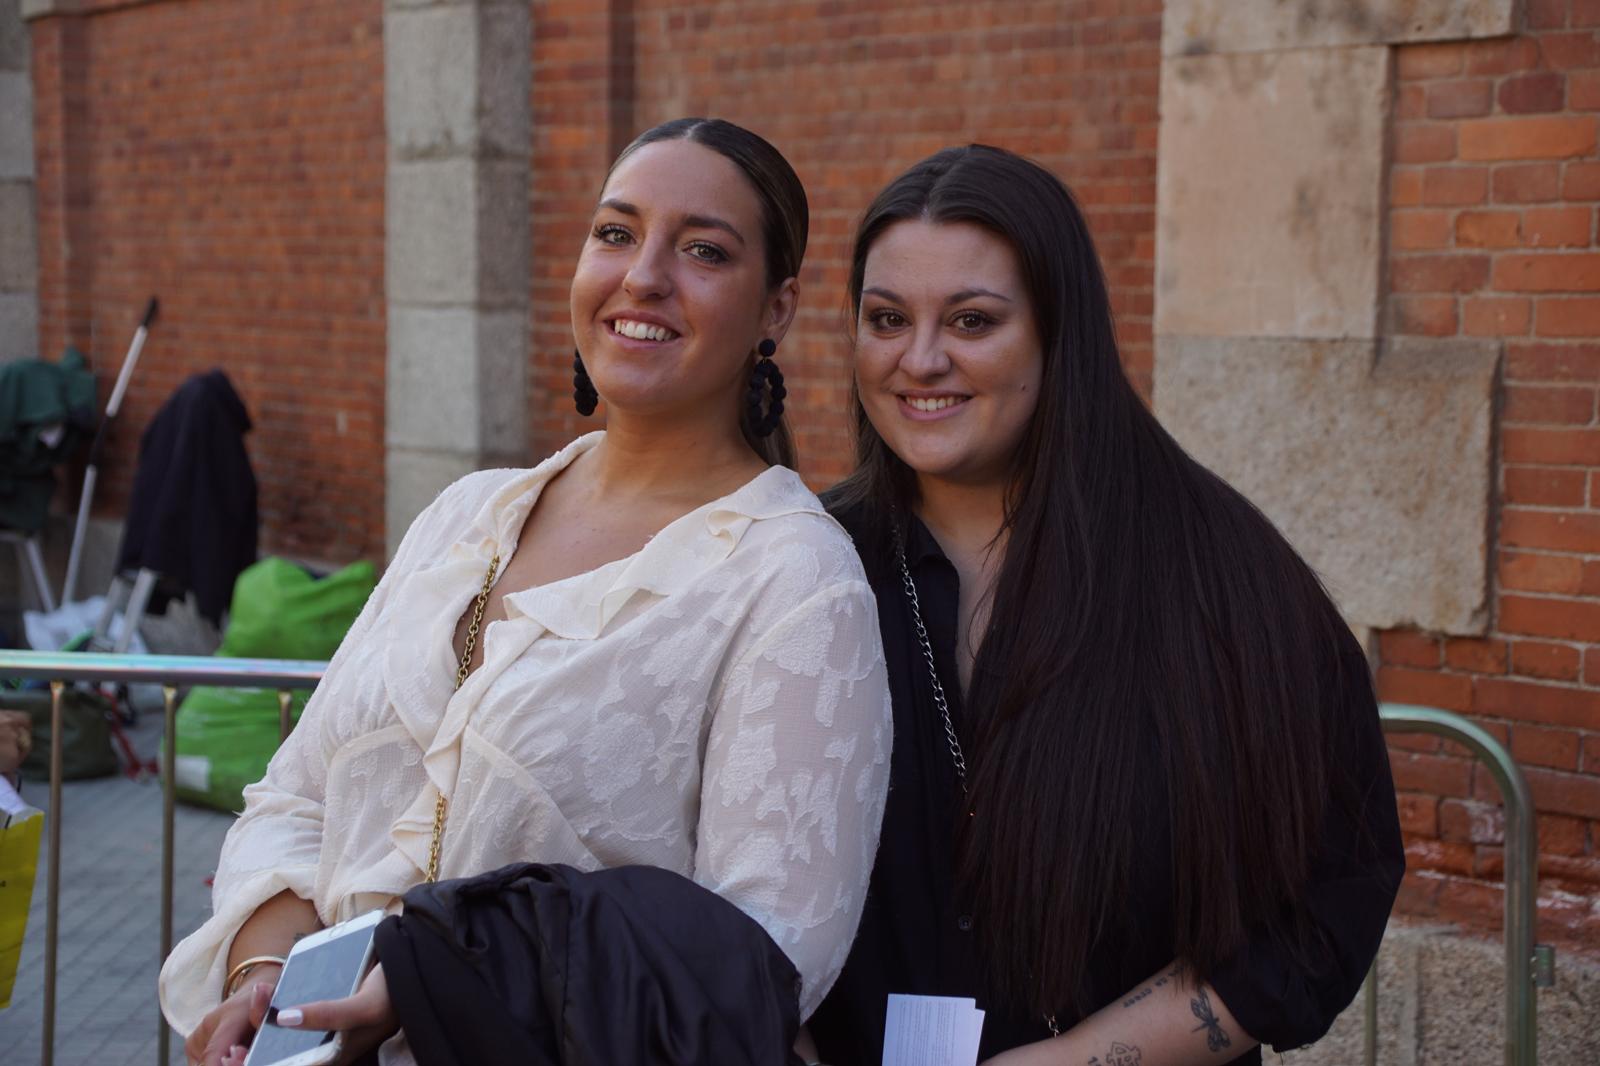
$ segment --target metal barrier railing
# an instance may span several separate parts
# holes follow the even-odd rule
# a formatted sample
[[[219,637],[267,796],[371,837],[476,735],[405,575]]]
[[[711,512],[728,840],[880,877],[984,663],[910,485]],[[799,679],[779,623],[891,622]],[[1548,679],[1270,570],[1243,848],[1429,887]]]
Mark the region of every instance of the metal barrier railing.
[[[196,685],[278,689],[281,739],[290,733],[292,690],[314,688],[328,665],[324,662],[146,655],[136,656],[83,653],[47,653],[2,650],[0,654],[0,677],[49,681],[51,688],[51,747],[42,1066],[53,1066],[55,1021],[62,811],[62,698],[67,684],[78,682],[159,683],[164,694],[161,955],[163,964],[172,947],[175,797],[175,719],[178,687]],[[1537,890],[1537,839],[1535,810],[1525,776],[1505,747],[1479,725],[1457,714],[1433,708],[1384,703],[1380,711],[1384,732],[1432,734],[1463,745],[1489,769],[1500,791],[1505,812],[1505,874],[1506,1036],[1504,1053],[1506,1066],[1537,1066],[1536,989],[1553,985],[1554,953],[1551,947],[1534,943]],[[1364,1045],[1366,1066],[1376,1066],[1377,968],[1375,961],[1364,986]],[[162,1017],[159,1024],[159,1056],[163,1066],[170,1060],[170,1028]]]
[[[175,822],[175,721],[178,687],[194,685],[278,689],[280,739],[290,733],[293,690],[314,688],[327,666],[322,662],[144,655],[138,656],[74,653],[0,651],[0,677],[49,681],[51,692],[51,735],[48,831],[48,863],[43,1020],[41,1066],[53,1066],[56,1006],[62,823],[62,704],[66,685],[77,682],[157,683],[162,686],[165,714],[162,754],[163,819],[160,951],[163,964],[171,950],[173,935],[174,828]],[[158,1053],[162,1066],[170,1060],[170,1028],[163,1017],[159,1020]]]
[[[1504,931],[1506,968],[1504,1061],[1507,1066],[1537,1066],[1537,988],[1554,984],[1554,951],[1550,946],[1535,944],[1538,856],[1535,809],[1526,778],[1506,748],[1481,726],[1459,715],[1435,708],[1385,703],[1379,710],[1385,733],[1419,733],[1437,736],[1463,745],[1491,772],[1500,793],[1504,810]],[[1366,1066],[1376,1066],[1377,968],[1375,961],[1364,986],[1364,1051]]]

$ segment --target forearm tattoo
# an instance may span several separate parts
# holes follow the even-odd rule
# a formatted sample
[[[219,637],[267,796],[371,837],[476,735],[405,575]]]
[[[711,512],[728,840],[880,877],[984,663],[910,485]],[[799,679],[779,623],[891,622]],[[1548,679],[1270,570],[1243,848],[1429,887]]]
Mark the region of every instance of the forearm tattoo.
[[[1218,1053],[1229,1047],[1231,1042],[1229,1037],[1215,1013],[1205,989],[1198,988],[1196,998],[1191,1000],[1191,1010],[1201,1024],[1194,1028],[1194,1032],[1205,1030],[1208,1050],[1214,1053]]]
[[[1191,1031],[1205,1033],[1207,1048],[1213,1053],[1220,1053],[1231,1047],[1231,1040],[1215,1010],[1206,989],[1199,987],[1190,1001],[1191,1012],[1200,1023]],[[1138,1046],[1115,1041],[1104,1056],[1092,1056],[1084,1066],[1140,1066],[1143,1054]],[[1173,967],[1150,982],[1136,989],[1121,1001],[1122,1010],[1134,1007],[1178,979],[1181,967]]]
[[[1179,969],[1176,967],[1159,976],[1152,982],[1137,989],[1122,1001],[1121,1006],[1125,1009],[1129,1008],[1152,995],[1155,990],[1166,986],[1169,982],[1177,977]]]
[[[1085,1066],[1140,1066],[1142,1059],[1142,1053],[1139,1047],[1119,1042],[1112,1042],[1104,1060],[1096,1056],[1091,1056]]]

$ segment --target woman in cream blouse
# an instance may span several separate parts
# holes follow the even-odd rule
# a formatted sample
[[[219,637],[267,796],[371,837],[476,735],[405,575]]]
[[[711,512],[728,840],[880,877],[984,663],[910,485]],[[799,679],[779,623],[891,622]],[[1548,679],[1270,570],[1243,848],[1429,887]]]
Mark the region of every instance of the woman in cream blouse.
[[[793,319],[806,231],[805,193],[789,165],[762,139],[722,121],[682,120],[648,131],[623,153],[609,175],[571,287],[580,411],[605,397],[608,429],[582,437],[533,469],[480,471],[453,484],[416,520],[307,708],[226,839],[215,881],[213,918],[176,947],[160,975],[163,1009],[205,1066],[236,1061],[249,1038],[249,989],[276,980],[278,965],[249,959],[285,955],[296,936],[378,906],[390,908],[428,873],[438,824],[438,877],[468,876],[518,860],[568,864],[584,869],[644,863],[688,875],[757,919],[802,973],[801,1016],[814,1009],[842,966],[861,912],[886,790],[891,725],[874,601],[850,541],[795,474],[781,414],[782,380],[761,363]],[[382,1063],[411,1062],[402,1033],[382,1045]]]

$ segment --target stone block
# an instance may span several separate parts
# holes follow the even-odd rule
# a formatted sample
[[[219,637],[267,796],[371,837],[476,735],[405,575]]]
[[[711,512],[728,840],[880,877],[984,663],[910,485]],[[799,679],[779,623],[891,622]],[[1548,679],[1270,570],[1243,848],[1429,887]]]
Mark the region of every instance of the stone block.
[[[35,171],[33,147],[32,108],[32,90],[30,74],[22,71],[0,72],[0,180],[33,178]]]
[[[457,7],[481,7],[488,0],[384,0],[385,11],[404,10],[416,10]]]
[[[1398,918],[1390,922],[1379,957],[1378,1063],[1400,1066],[1454,1066],[1461,1063],[1496,1063],[1503,1062],[1505,982],[1503,943],[1465,934],[1447,927],[1415,925]],[[1555,987],[1539,990],[1537,998],[1538,1061],[1545,1066],[1588,1066],[1600,1060],[1600,1037],[1592,1022],[1600,1013],[1600,968],[1594,960],[1558,951]],[[1321,1041],[1283,1055],[1286,1066],[1346,1066],[1364,1061],[1364,1006],[1359,994]]]
[[[1417,1066],[1455,1066],[1461,1062],[1500,1062],[1505,1039],[1505,955],[1501,943],[1437,931],[1421,939],[1422,1004],[1416,1060]],[[1592,1023],[1600,1013],[1600,970],[1591,962],[1559,952],[1555,987],[1539,990],[1537,1005],[1538,1059],[1543,1066],[1576,1066],[1600,1062],[1600,1034]]]
[[[1156,332],[1213,336],[1376,337],[1382,243],[1385,128],[1390,100],[1390,50],[1375,47],[1266,54],[1189,57],[1163,62],[1159,143]]]
[[[485,463],[520,465],[527,461],[529,399],[527,389],[527,377],[529,364],[527,315],[524,308],[504,311],[479,311],[477,317],[477,359],[479,443]]]
[[[1539,1062],[1547,1066],[1575,1066],[1600,1062],[1600,1034],[1595,1025],[1595,1019],[1600,1017],[1600,966],[1593,957],[1585,958],[1571,950],[1557,950],[1555,986],[1538,991],[1538,1022]]]
[[[81,13],[84,0],[19,0],[18,8],[20,17],[25,21],[55,15],[68,15]]]
[[[390,158],[404,159],[469,155],[476,151],[478,138],[478,13],[471,5],[398,10],[390,6],[384,16],[385,106]]]
[[[0,293],[0,362],[39,357],[39,324],[37,295],[30,292]]]
[[[1444,1066],[1473,1061],[1497,1059],[1505,1038],[1504,1001],[1505,963],[1503,949],[1495,943],[1440,935],[1424,937],[1420,946],[1423,994],[1426,1004],[1418,1034],[1418,1066]]]
[[[0,71],[17,71],[26,72],[30,68],[31,44],[26,25],[16,0],[0,0]]]
[[[1384,629],[1405,626],[1462,635],[1482,633],[1489,610],[1489,540],[1494,394],[1500,348],[1495,342],[1395,340],[1379,356],[1376,342],[1157,336],[1154,394],[1157,414],[1186,449],[1257,504],[1320,574],[1351,625]]]
[[[385,510],[387,554],[391,560],[404,534],[417,515],[446,487],[461,477],[480,468],[480,464],[472,454],[399,448],[391,445],[386,454],[386,485]]]
[[[390,448],[439,449],[469,454],[480,453],[479,313],[469,308],[422,308],[391,306],[388,319],[385,436]]]
[[[523,160],[481,161],[461,158],[391,163],[387,170],[386,279],[390,299],[403,304],[484,306],[504,309],[526,306],[531,265],[527,161]]]
[[[0,292],[34,292],[37,286],[37,243],[33,182],[24,180],[0,182]]]
[[[469,4],[389,8],[385,15],[386,116],[391,157],[399,159],[437,158],[458,155],[523,158],[529,154],[531,119],[531,13],[527,5]]]
[[[1163,28],[1163,53],[1170,56],[1481,38],[1508,35],[1516,29],[1515,0],[1166,0]]]
[[[525,159],[530,155],[532,122],[531,115],[532,89],[532,8],[524,3],[485,4],[480,10],[479,33],[479,61],[480,141],[485,155]]]
[[[390,447],[470,453],[486,459],[519,461],[526,446],[526,412],[527,324],[523,310],[487,312],[463,308],[392,308],[389,317],[389,352],[386,376],[386,440]]]
[[[478,166],[470,157],[410,162],[391,161],[387,169],[386,226],[386,278],[389,300],[403,304],[468,305],[478,300],[479,229],[477,216]]]
[[[527,307],[531,282],[531,244],[529,168],[527,159],[479,161],[476,178],[476,225],[479,236],[477,302],[480,306],[506,309]]]

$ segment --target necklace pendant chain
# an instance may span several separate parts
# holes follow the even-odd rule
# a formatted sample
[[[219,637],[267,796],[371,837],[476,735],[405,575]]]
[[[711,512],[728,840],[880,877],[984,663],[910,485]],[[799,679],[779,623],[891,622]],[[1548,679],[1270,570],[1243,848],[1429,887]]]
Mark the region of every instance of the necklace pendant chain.
[[[906,596],[911,608],[914,627],[928,670],[936,705],[940,711],[944,732],[963,795],[967,795],[967,770],[965,758],[950,713],[947,699],[937,670],[929,636],[921,614],[918,594],[907,563],[903,534],[897,524],[895,531],[895,544],[896,558]],[[1048,1015],[1043,1019],[1052,1037],[1060,1037],[1061,1031],[1055,1015]],[[973,813],[969,806],[967,813],[970,818]]]
[[[466,635],[463,654],[457,668],[453,692],[459,691],[465,683],[470,672],[471,661],[481,629],[484,612],[498,572],[500,557],[497,553],[490,563],[480,591],[475,600]],[[448,801],[441,789],[436,799],[432,835],[425,879],[429,884],[438,880],[442,838],[448,811]]]
[[[914,628],[927,666],[936,705],[940,712],[946,741],[963,795],[967,794],[967,767],[964,753],[954,726],[945,692],[939,677],[927,629],[921,615],[919,597],[907,563],[903,534],[897,526],[895,533],[896,557],[907,599],[911,608]]]

